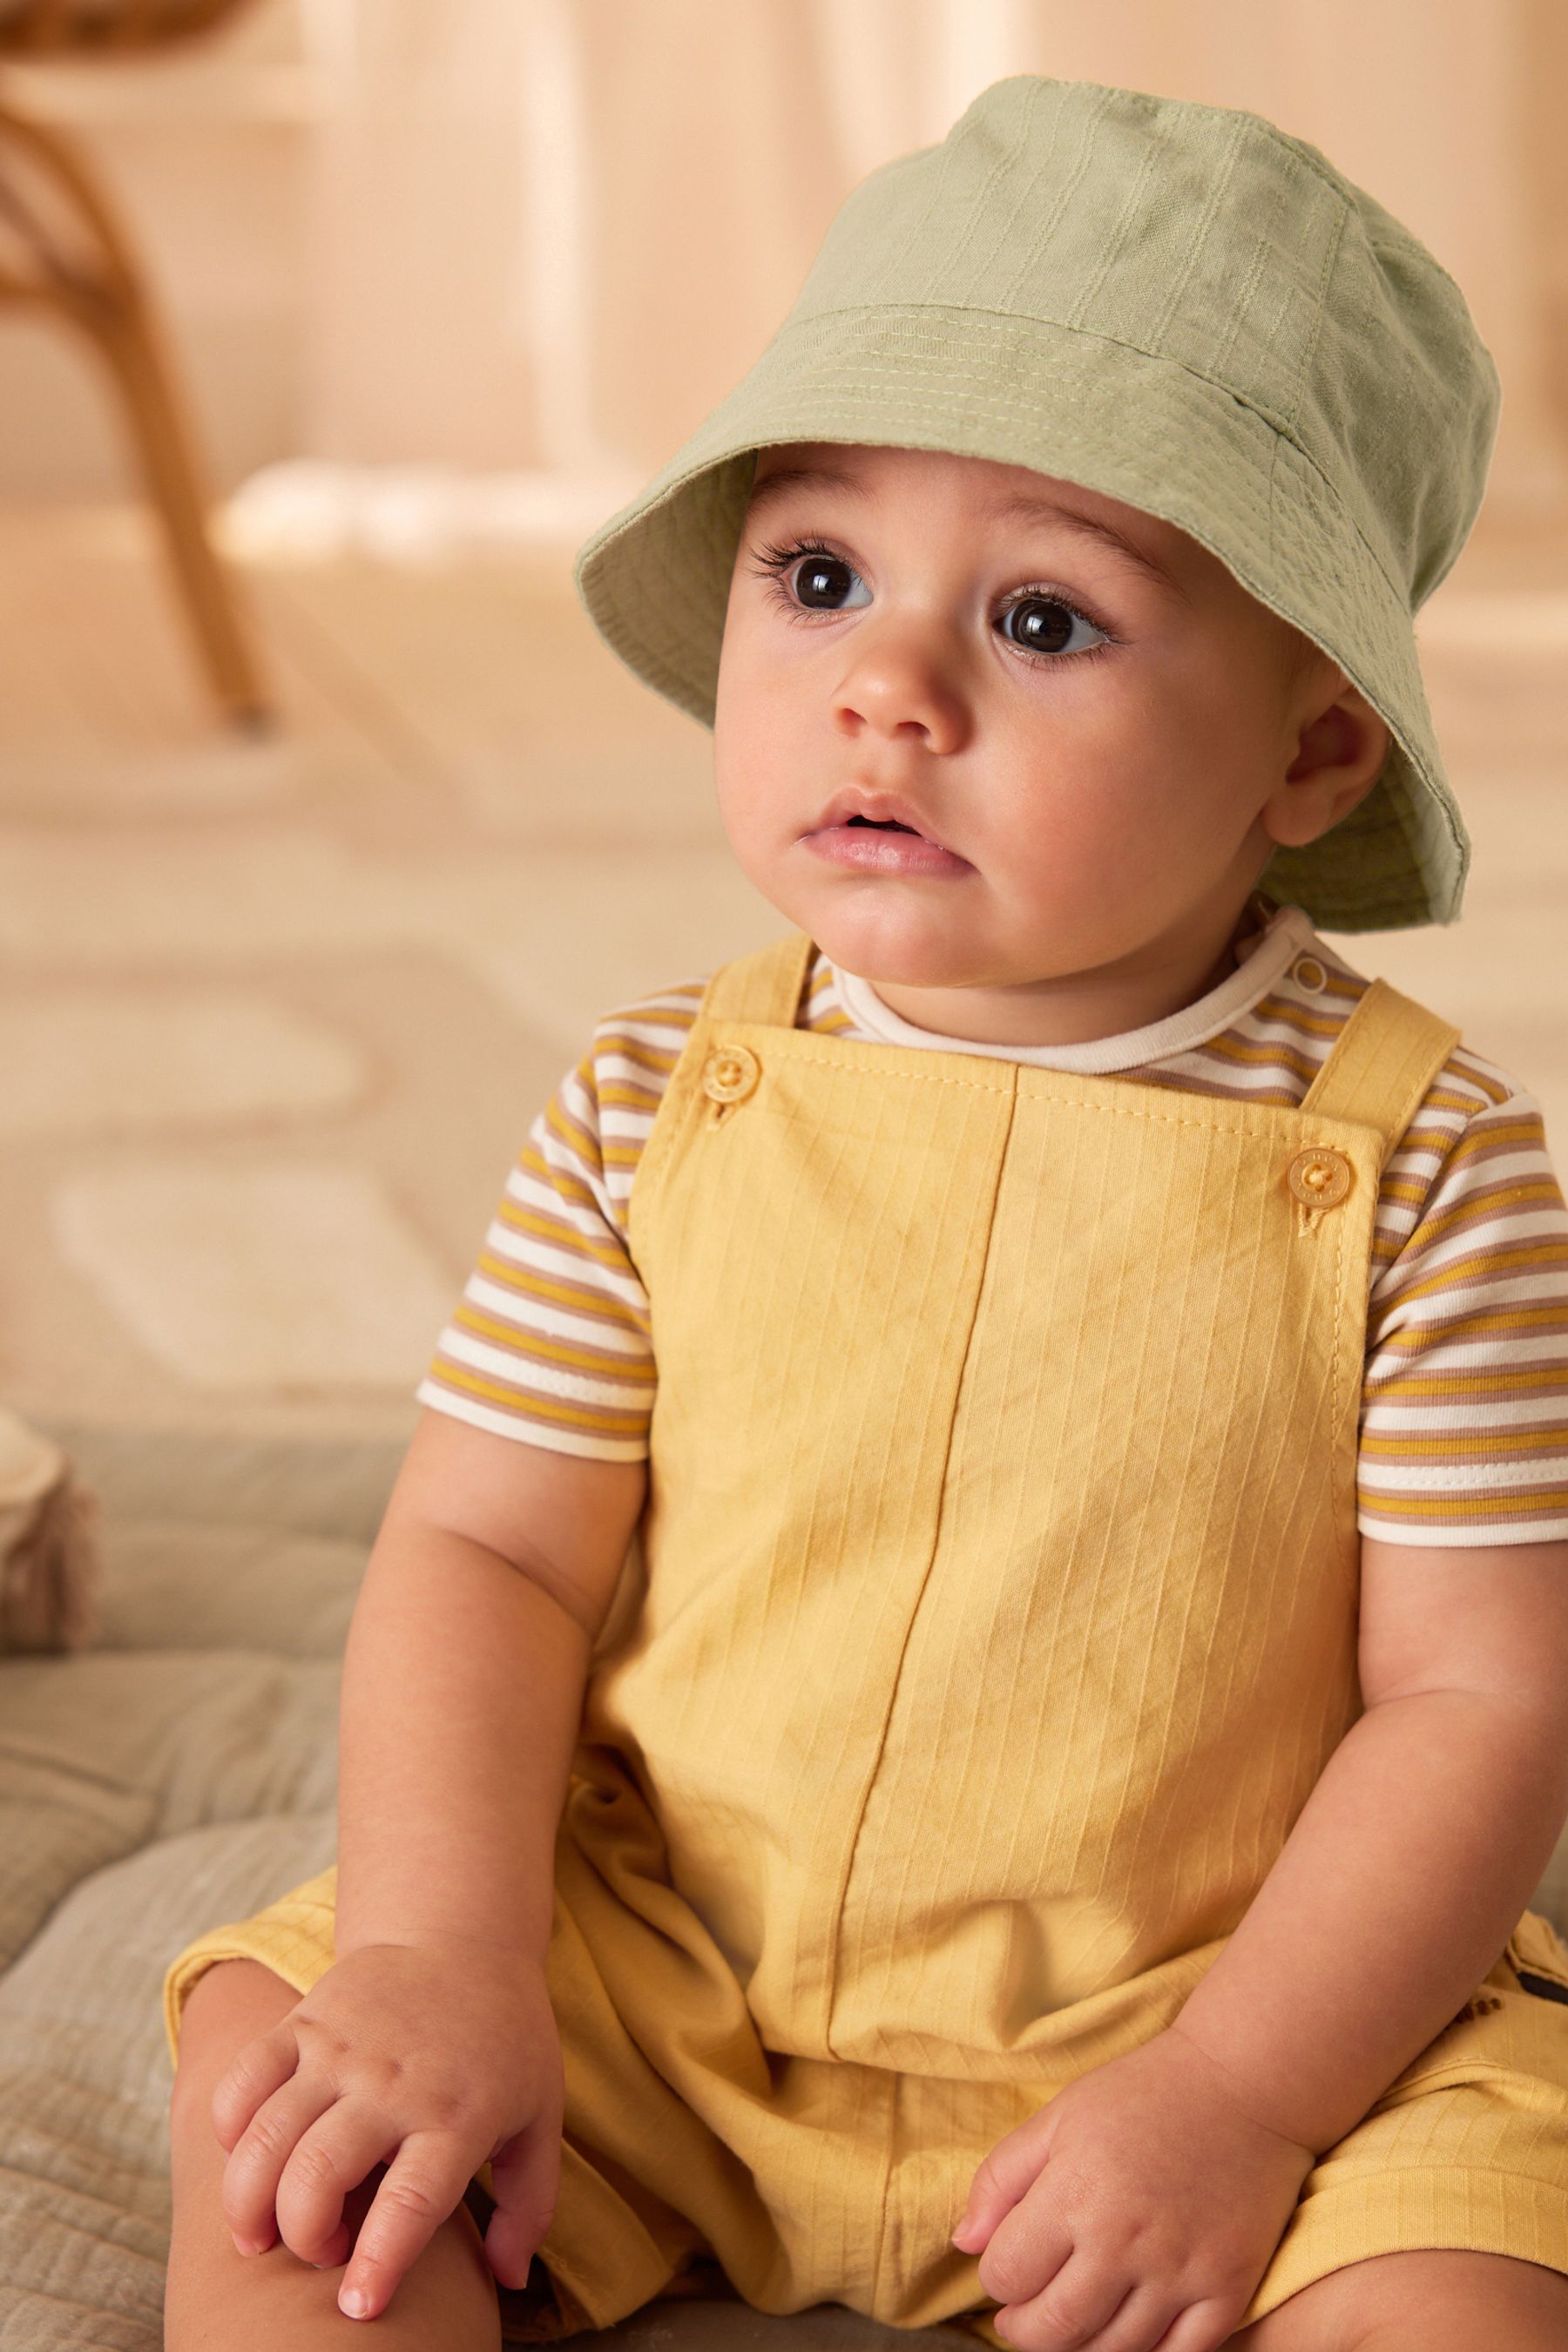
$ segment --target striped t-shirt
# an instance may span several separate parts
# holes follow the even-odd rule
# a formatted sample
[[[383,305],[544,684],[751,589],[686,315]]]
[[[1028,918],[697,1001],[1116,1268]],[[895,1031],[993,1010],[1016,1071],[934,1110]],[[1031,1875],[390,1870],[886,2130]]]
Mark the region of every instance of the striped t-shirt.
[[[1386,1541],[1459,1546],[1568,1538],[1568,1215],[1535,1099],[1498,1065],[1461,1043],[1449,1055],[1382,1173],[1372,1259],[1359,1445],[1358,1526]],[[648,1299],[626,1244],[626,1207],[641,1152],[710,974],[679,982],[607,1014],[533,1124],[505,1188],[480,1254],[417,1392],[420,1402],[495,1433],[580,1455],[619,1461],[646,1457],[656,1381]],[[1204,996],[1166,1020],[1122,1035],[1059,1047],[1000,1046],[938,1034],[900,1020],[866,982],[815,950],[802,992],[798,1025],[847,1038],[982,1054],[1092,1072],[1124,1071],[1146,1084],[1273,1105],[1299,1105],[1369,982],[1323,942],[1303,910],[1254,894],[1233,948],[1237,967]]]

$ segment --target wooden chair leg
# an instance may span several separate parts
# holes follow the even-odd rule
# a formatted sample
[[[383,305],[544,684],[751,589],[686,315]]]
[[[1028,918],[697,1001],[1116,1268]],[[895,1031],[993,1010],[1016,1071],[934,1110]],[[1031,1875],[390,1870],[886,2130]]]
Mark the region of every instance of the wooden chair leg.
[[[144,303],[107,317],[97,341],[122,392],[145,475],[163,520],[170,555],[216,691],[236,723],[256,729],[269,717],[265,696],[237,612],[237,593],[211,541],[188,427],[181,414],[174,380]]]
[[[95,343],[118,386],[144,478],[163,522],[169,553],[208,675],[232,720],[254,728],[265,725],[271,715],[240,616],[238,588],[211,541],[194,436],[137,259],[105,194],[72,145],[58,131],[0,105],[0,154],[7,139],[21,145],[64,198],[90,250],[88,267],[66,259],[51,246],[40,246],[38,272],[29,290],[36,301],[71,320]]]

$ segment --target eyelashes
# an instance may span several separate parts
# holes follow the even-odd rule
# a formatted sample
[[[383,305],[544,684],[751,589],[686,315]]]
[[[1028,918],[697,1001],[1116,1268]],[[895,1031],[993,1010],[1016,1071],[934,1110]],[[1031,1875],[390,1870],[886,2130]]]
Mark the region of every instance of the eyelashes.
[[[808,555],[828,560],[860,576],[848,558],[818,539],[762,544],[755,551],[757,560],[747,568],[769,585],[769,600],[793,623],[809,623],[820,614],[831,614],[834,607],[811,608],[796,604],[784,575],[793,565]],[[1121,639],[1076,601],[1048,583],[1034,583],[1012,593],[1002,607],[1004,614],[1037,601],[1053,605],[1096,632],[1105,642],[1064,652],[1030,646],[1013,637],[1005,638],[1010,648],[1036,667],[1091,659],[1119,645]]]

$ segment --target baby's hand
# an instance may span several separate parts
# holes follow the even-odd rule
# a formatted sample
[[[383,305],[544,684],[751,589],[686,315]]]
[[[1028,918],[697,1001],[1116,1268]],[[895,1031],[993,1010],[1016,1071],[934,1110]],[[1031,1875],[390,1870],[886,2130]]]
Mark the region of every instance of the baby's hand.
[[[1301,2182],[1317,2161],[1314,2152],[1247,2116],[1222,2069],[1174,2028],[1079,2078],[996,2144],[977,2169],[955,2242],[965,2253],[980,2252],[979,2275],[984,2293],[1004,2303],[994,2317],[1005,2340],[1029,2352],[1212,2352],[1233,2334],[1296,2206]]]
[[[490,1947],[364,1946],[341,1958],[279,2025],[243,2049],[213,2095],[214,2125],[227,2156],[221,2201],[240,2252],[262,2252],[278,2237],[300,2259],[321,2268],[347,2263],[338,2304],[350,2317],[374,2317],[384,2309],[404,2273],[459,2202],[472,2175],[489,2159],[497,2207],[484,2242],[492,2270],[504,2285],[524,2285],[531,2256],[550,2226],[558,2192],[563,2082],[559,2037],[541,1964]],[[343,2219],[345,2196],[384,2160],[388,2165],[353,2242]]]

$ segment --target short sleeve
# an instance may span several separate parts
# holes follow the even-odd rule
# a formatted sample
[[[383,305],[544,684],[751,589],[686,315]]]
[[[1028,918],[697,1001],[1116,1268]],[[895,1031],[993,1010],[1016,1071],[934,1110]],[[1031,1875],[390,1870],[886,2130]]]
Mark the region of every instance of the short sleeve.
[[[416,1394],[421,1402],[491,1432],[565,1452],[619,1462],[646,1458],[656,1382],[648,1299],[626,1244],[626,1212],[641,1152],[700,1003],[704,979],[683,982],[608,1015],[597,1025],[590,1049],[563,1079],[535,1120],[509,1177],[473,1269]]]
[[[1432,1148],[1437,1118],[1390,1159],[1380,1200],[1379,1268],[1372,1281],[1358,1475],[1358,1528],[1382,1540],[1425,1546],[1479,1546],[1568,1538],[1568,1208],[1549,1153],[1539,1104],[1526,1090],[1500,1088]]]

